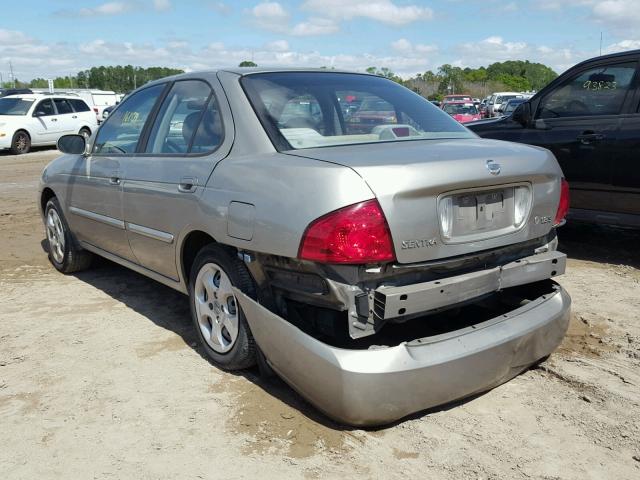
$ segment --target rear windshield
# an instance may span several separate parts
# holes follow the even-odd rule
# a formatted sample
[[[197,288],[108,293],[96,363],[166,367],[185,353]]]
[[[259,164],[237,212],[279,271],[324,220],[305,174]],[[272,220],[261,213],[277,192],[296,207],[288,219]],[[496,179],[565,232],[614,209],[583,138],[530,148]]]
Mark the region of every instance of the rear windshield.
[[[448,103],[450,104],[445,104],[444,109],[445,112],[451,115],[460,114],[475,115],[478,113],[477,109],[474,104],[454,104]]]
[[[16,115],[14,116],[26,115],[34,101],[35,100],[28,100],[17,98],[8,98],[0,98],[0,115]]]
[[[299,149],[348,144],[452,138],[472,138],[476,136],[427,100],[394,82],[380,77],[365,75],[322,72],[282,72],[246,75],[241,79],[241,83],[262,123],[278,150]]]

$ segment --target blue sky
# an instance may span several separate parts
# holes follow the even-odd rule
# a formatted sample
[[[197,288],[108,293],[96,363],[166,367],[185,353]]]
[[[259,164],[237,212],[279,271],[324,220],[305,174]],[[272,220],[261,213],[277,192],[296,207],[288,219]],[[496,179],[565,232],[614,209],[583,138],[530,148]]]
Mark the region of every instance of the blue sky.
[[[24,80],[70,74],[95,65],[118,64],[173,66],[188,70],[234,66],[244,59],[252,59],[262,65],[307,66],[326,66],[362,70],[369,66],[388,67],[405,77],[448,63],[473,67],[510,59],[526,59],[543,62],[560,72],[579,61],[598,54],[602,31],[604,52],[627,50],[640,47],[640,0],[296,0],[265,1],[257,0],[130,0],[126,1],[82,0],[24,0],[5,4],[0,21],[0,71],[6,81],[11,60],[16,77]]]

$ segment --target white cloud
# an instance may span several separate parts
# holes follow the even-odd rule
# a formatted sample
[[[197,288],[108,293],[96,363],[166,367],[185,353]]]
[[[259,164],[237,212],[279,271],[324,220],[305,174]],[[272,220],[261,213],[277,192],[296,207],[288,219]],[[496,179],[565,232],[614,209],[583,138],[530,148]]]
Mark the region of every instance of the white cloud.
[[[604,24],[614,29],[632,30],[637,33],[640,22],[640,0],[606,0],[594,4],[592,12],[592,16],[596,21]]]
[[[132,9],[133,5],[129,3],[121,2],[108,2],[99,5],[93,8],[82,8],[77,12],[82,16],[88,17],[93,16],[103,16],[116,15],[124,13]]]
[[[319,13],[324,16],[340,20],[349,20],[355,18],[366,18],[395,26],[399,26],[422,20],[431,20],[434,14],[431,8],[416,5],[412,4],[408,5],[397,5],[391,0],[306,0],[301,8]]]
[[[434,45],[417,44],[413,44],[405,38],[401,38],[391,43],[391,47],[396,51],[401,54],[412,56],[419,56],[434,53],[438,51],[438,47]]]
[[[171,1],[169,0],[154,0],[153,2],[155,10],[161,12],[170,10],[172,7]]]
[[[294,25],[290,32],[290,34],[297,36],[302,36],[325,35],[338,32],[339,26],[333,20],[314,17],[312,17],[307,20]]]
[[[276,32],[282,32],[287,30],[290,17],[290,15],[279,2],[263,2],[253,7],[250,12],[256,25],[265,29]]]
[[[285,52],[289,50],[289,45],[287,41],[285,40],[276,40],[265,44],[265,48],[267,51],[278,52]]]
[[[623,40],[619,42],[614,43],[606,47],[603,51],[603,53],[615,53],[630,50],[640,49],[640,39],[629,39],[627,40]]]

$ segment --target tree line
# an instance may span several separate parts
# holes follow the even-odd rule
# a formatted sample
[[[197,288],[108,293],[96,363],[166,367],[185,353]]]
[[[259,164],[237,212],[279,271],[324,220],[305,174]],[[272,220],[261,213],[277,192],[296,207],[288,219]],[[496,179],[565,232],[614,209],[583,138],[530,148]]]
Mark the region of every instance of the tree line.
[[[148,82],[168,76],[184,73],[184,70],[165,67],[152,67],[146,68],[128,65],[124,66],[105,66],[93,67],[87,70],[80,71],[76,75],[53,78],[54,88],[87,88],[114,91],[118,93],[126,93]],[[48,80],[43,78],[36,78],[27,83],[16,80],[16,88],[48,88]],[[13,82],[5,82],[3,86],[7,88],[13,87]]]
[[[550,68],[540,63],[518,60],[493,63],[487,67],[471,68],[463,68],[446,64],[441,66],[434,72],[430,70],[405,80],[386,67],[368,67],[367,72],[385,77],[404,85],[427,98],[438,99],[447,94],[454,93],[467,93],[479,97],[483,97],[495,91],[507,90],[522,91],[538,90],[557,77],[557,73]],[[150,81],[184,72],[180,69],[161,67],[144,67],[125,66],[100,66],[81,71],[72,76],[58,77],[54,79],[54,88],[89,88],[115,91],[119,93],[126,93]],[[29,82],[16,82],[16,87],[48,88],[48,81],[43,78],[36,78]],[[239,67],[254,67],[258,65],[252,61],[242,61]],[[4,87],[14,86],[5,82]]]

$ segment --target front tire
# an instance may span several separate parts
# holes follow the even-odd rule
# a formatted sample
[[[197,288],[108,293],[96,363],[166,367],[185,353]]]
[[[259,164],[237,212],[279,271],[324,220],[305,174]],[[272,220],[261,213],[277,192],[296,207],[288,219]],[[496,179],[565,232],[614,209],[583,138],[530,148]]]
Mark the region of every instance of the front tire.
[[[29,135],[25,130],[20,130],[15,133],[12,139],[11,148],[11,152],[15,155],[25,154],[29,152],[31,147],[31,140]]]
[[[248,271],[242,262],[220,245],[213,244],[204,247],[195,258],[191,271],[189,282],[189,293],[192,319],[199,340],[208,358],[217,366],[225,370],[241,370],[256,364],[256,345],[246,319],[230,287],[233,286],[255,299],[255,286]]]
[[[73,239],[57,198],[54,197],[47,202],[45,210],[45,229],[47,238],[48,252],[48,258],[55,268],[62,273],[68,274],[86,269],[90,266],[93,259],[93,255],[85,250],[77,247]]]
[[[85,139],[85,141],[88,141],[91,135],[91,131],[86,127],[84,127],[79,130],[79,135],[82,135]]]

